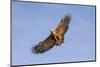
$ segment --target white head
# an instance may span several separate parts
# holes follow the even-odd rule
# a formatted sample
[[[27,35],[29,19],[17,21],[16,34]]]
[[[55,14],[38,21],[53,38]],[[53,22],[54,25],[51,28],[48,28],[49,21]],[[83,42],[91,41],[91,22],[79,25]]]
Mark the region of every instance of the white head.
[[[53,35],[54,30],[55,29],[51,29],[50,31]]]
[[[55,34],[53,35],[57,34],[55,29],[51,29],[51,33]]]
[[[54,29],[51,29],[51,31],[54,31]]]

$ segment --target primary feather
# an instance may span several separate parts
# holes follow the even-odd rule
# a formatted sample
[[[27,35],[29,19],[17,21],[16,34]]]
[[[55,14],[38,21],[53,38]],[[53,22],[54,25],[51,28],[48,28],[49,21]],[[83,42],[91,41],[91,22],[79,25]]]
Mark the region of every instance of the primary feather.
[[[53,47],[55,42],[53,34],[50,34],[46,39],[38,44],[34,47],[32,49],[33,53],[38,54],[39,53],[43,53],[52,48]]]

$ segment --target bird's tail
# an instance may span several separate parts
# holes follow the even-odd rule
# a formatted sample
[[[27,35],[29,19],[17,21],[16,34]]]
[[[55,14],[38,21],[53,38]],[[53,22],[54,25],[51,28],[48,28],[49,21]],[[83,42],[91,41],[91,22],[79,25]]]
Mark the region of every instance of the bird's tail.
[[[40,54],[45,52],[52,48],[54,45],[50,45],[44,44],[41,42],[39,44],[33,47],[32,48],[32,52],[35,54]]]

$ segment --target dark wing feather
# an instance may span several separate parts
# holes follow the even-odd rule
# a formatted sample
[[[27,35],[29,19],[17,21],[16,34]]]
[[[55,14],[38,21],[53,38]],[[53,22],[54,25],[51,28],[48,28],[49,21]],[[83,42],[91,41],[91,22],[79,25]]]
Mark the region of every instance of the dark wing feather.
[[[62,35],[66,34],[65,33],[65,31],[66,33],[69,27],[69,23],[71,19],[71,16],[67,15],[64,17],[65,18],[61,20],[61,21],[56,28],[57,34]]]
[[[43,53],[47,51],[53,47],[55,42],[55,40],[53,34],[50,34],[46,39],[38,44],[34,47],[32,47],[32,52],[36,54]]]

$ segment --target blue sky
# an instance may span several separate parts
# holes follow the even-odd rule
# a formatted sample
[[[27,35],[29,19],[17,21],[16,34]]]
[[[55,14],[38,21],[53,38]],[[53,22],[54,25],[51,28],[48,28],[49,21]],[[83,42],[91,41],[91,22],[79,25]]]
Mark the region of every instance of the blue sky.
[[[82,61],[95,60],[95,7],[91,6],[83,6],[69,5],[53,4],[39,3],[21,2],[14,2],[16,1],[12,2],[12,64],[15,65],[37,64],[50,63],[67,62]],[[50,34],[50,30],[56,27],[59,22],[64,16],[66,14],[70,14],[72,15],[72,19],[70,23],[70,26],[68,31],[65,35],[65,43],[61,45],[63,46],[58,47],[56,46],[54,47],[50,50],[43,54],[37,55],[33,54],[31,51],[32,46],[36,45],[39,42],[43,40]]]

